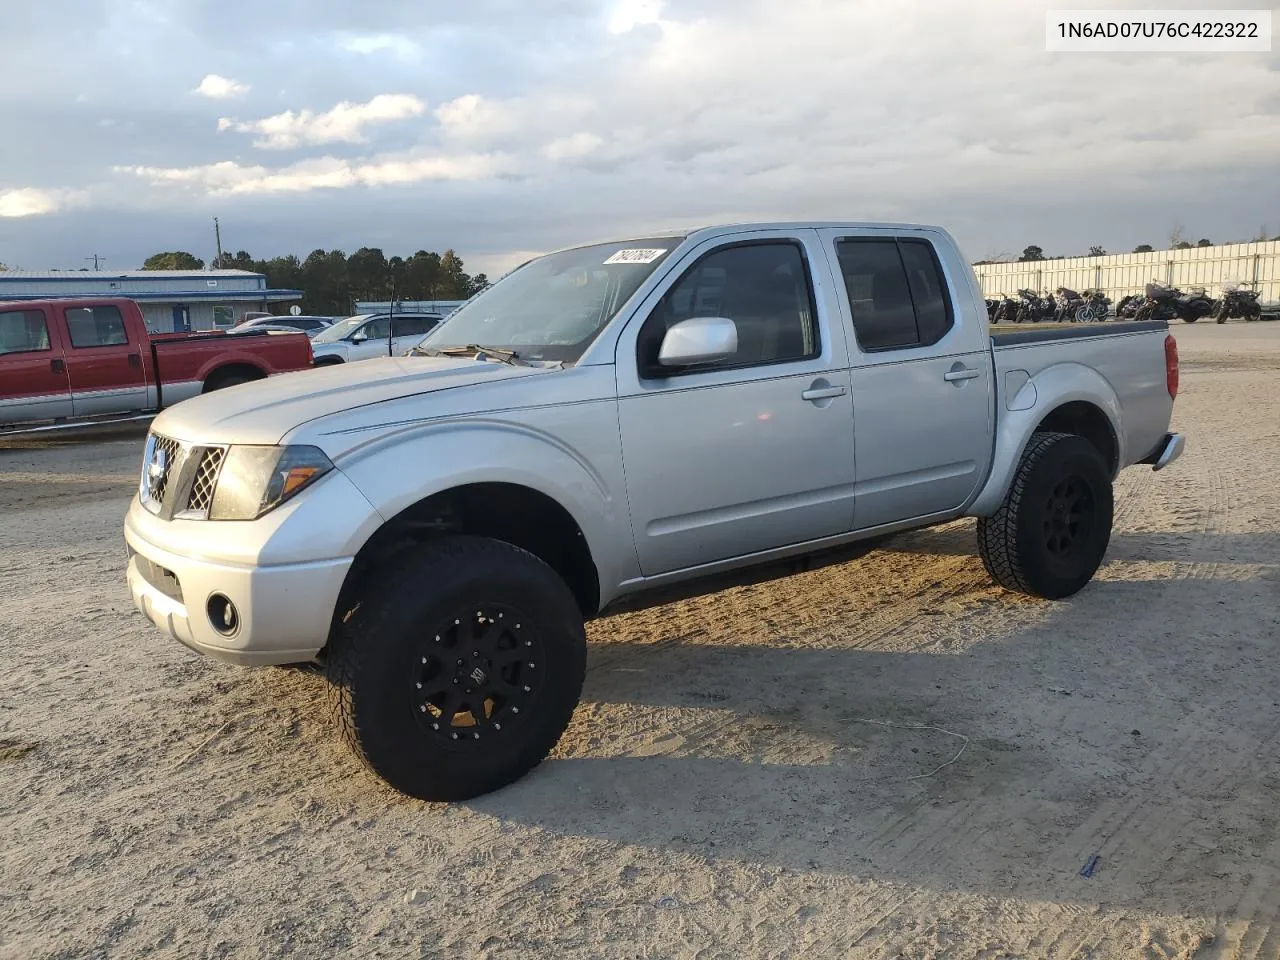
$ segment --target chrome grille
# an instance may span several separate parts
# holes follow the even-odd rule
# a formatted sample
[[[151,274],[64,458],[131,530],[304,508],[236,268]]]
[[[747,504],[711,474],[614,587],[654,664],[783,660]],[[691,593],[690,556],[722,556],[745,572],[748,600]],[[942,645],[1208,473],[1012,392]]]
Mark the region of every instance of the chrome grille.
[[[162,505],[171,480],[177,475],[182,452],[181,445],[178,441],[153,433],[148,439],[145,450],[140,492],[144,504],[157,512]]]
[[[206,517],[211,506],[219,471],[225,458],[225,449],[221,447],[201,448],[199,462],[191,487],[186,510]]]

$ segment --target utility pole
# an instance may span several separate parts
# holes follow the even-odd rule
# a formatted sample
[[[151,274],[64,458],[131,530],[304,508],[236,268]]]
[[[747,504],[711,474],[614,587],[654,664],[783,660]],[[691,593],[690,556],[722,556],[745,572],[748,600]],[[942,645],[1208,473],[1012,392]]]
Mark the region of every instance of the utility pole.
[[[221,245],[219,220],[215,216],[213,220],[215,227],[215,235],[217,256],[214,265],[216,269],[221,269],[223,254]]]
[[[94,254],[89,257],[83,259],[87,261],[92,260],[94,267],[95,272],[99,270],[100,255]]]

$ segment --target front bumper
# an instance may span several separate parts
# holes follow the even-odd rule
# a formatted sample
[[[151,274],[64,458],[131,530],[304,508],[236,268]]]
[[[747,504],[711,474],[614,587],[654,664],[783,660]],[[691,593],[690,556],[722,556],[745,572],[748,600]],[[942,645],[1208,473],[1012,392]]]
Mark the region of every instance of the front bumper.
[[[336,599],[352,562],[351,558],[264,567],[247,567],[207,562],[172,555],[126,529],[126,538],[131,554],[126,576],[135,607],[166,634],[197,652],[222,661],[249,666],[306,662],[314,659],[326,642]],[[208,601],[218,595],[233,603],[237,614],[235,630],[224,633],[215,628]]]
[[[126,578],[135,607],[165,633],[199,653],[227,662],[252,666],[313,661],[327,641],[337,601],[357,550],[381,523],[379,515],[341,473],[335,471],[299,496],[256,521],[161,520],[133,498],[123,529],[130,554]],[[210,602],[223,603],[222,597],[235,607],[233,629],[215,627],[217,609],[210,611]]]

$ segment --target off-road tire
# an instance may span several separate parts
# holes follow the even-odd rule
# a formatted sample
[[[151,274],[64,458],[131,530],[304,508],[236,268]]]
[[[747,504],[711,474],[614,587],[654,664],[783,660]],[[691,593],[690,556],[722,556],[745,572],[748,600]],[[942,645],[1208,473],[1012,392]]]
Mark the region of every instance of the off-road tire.
[[[1089,582],[1101,563],[1109,542],[1113,515],[1113,492],[1108,468],[1096,447],[1085,438],[1068,433],[1035,433],[1022,456],[1006,499],[993,517],[979,518],[977,529],[979,551],[987,572],[996,583],[1010,590],[1047,599],[1062,599],[1079,591]],[[1083,505],[1079,515],[1061,506],[1066,501]],[[1075,518],[1074,533],[1068,530]]]
[[[372,771],[402,793],[428,801],[460,801],[484,794],[516,781],[542,761],[561,737],[578,702],[585,673],[586,645],[582,614],[565,581],[540,559],[507,543],[478,537],[458,536],[433,540],[385,575],[376,575],[359,602],[333,630],[325,663],[335,717],[345,742]],[[500,671],[529,671],[509,687],[513,699],[501,701],[479,693],[482,717],[475,718],[471,708],[451,715],[442,732],[434,703],[423,702],[422,683],[430,689],[442,683],[436,664],[447,661],[451,671],[453,653],[468,661],[452,676],[462,684],[444,690],[444,698],[459,697],[471,681],[465,671],[472,663],[489,664],[487,684],[507,684]],[[514,644],[492,660],[463,647],[483,634]]]

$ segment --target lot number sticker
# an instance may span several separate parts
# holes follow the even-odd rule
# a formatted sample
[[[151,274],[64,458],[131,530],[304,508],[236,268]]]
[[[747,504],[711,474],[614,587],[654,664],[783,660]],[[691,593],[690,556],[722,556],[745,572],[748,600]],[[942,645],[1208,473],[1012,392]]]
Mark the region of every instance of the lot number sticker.
[[[616,252],[603,262],[605,264],[647,264],[652,263],[666,253],[667,249],[653,249],[634,248],[630,249],[622,249]]]

